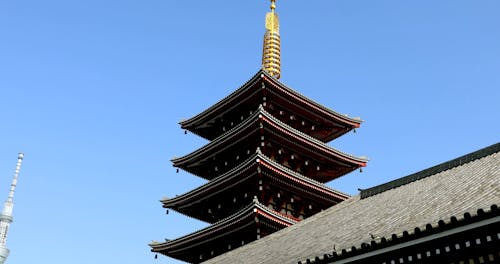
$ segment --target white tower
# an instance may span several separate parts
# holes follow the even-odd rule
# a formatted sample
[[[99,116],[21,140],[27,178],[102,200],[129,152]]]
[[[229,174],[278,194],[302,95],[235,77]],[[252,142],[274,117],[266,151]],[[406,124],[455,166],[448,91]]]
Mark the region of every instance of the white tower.
[[[0,264],[4,264],[4,263],[7,258],[9,254],[9,250],[6,248],[6,244],[8,229],[10,225],[13,221],[12,213],[13,209],[13,198],[15,189],[20,171],[21,166],[24,155],[23,153],[19,153],[13,180],[11,184],[10,192],[6,201],[2,212],[0,216]]]

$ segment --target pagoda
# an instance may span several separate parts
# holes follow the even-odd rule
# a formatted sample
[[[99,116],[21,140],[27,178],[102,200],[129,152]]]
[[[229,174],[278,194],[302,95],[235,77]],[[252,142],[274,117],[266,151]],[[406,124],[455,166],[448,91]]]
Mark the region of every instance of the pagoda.
[[[205,179],[207,183],[191,191],[173,198],[161,200],[163,207],[211,224],[206,228],[179,238],[162,242],[150,243],[151,251],[191,263],[199,263],[254,241],[298,222],[349,198],[347,194],[329,188],[325,183],[365,166],[368,159],[350,155],[325,144],[360,126],[362,122],[359,118],[352,118],[329,109],[311,100],[280,82],[281,72],[279,24],[275,0],[271,0],[271,12],[267,13],[262,62],[262,69],[238,89],[209,108],[195,116],[180,123],[181,127],[210,141],[204,146],[182,157],[173,159],[173,166]]]

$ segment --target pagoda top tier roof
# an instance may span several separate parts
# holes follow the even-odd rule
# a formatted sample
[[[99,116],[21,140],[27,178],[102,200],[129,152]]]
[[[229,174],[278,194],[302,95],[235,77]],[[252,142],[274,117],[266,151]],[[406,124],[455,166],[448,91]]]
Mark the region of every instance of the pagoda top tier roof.
[[[306,177],[270,159],[261,153],[259,148],[256,153],[251,156],[245,161],[236,167],[201,186],[184,194],[169,199],[167,198],[161,200],[165,208],[171,208],[184,214],[183,208],[188,208],[194,204],[201,203],[225,191],[229,188],[236,188],[237,184],[245,181],[257,173],[260,169],[267,169],[273,172],[273,177],[277,177],[280,182],[293,182],[292,186],[296,186],[301,190],[313,191],[315,195],[315,199],[330,201],[330,206],[351,197],[349,195],[333,189],[321,183]],[[199,219],[206,221],[209,219]]]
[[[313,153],[323,153],[322,155],[350,164],[351,170],[331,177],[325,181],[320,182],[325,182],[343,175],[357,168],[366,166],[368,159],[363,157],[357,157],[338,150],[331,147],[322,142],[287,125],[274,117],[266,111],[261,105],[257,111],[240,124],[204,146],[191,153],[179,158],[172,159],[173,165],[181,168],[206,179],[210,180],[216,177],[217,175],[210,176],[210,173],[201,173],[195,169],[195,164],[201,164],[200,162],[221,152],[232,145],[236,144],[243,139],[240,134],[244,134],[247,137],[254,131],[262,130],[262,124],[269,124],[274,129],[280,133],[284,133],[289,140],[293,138],[303,143],[303,145],[315,150]]]
[[[209,140],[216,138],[220,132],[215,122],[222,117],[226,112],[234,110],[246,102],[259,95],[264,98],[267,90],[269,94],[276,94],[284,98],[284,102],[294,105],[296,109],[301,109],[302,114],[307,116],[317,122],[330,124],[330,126],[334,125],[342,129],[334,130],[330,129],[326,135],[322,135],[319,139],[326,142],[338,137],[357,127],[363,122],[360,118],[353,118],[330,109],[310,99],[281,82],[263,70],[259,70],[255,75],[242,86],[207,109],[193,117],[180,122],[181,127]]]

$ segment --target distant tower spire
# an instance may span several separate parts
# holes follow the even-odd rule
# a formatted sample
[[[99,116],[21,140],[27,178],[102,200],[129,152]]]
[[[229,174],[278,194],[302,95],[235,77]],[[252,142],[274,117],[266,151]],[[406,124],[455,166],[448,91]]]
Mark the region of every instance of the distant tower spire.
[[[280,52],[281,46],[280,42],[279,25],[279,20],[278,15],[275,11],[276,7],[276,0],[271,0],[271,12],[266,13],[266,22],[265,24],[266,30],[264,38],[262,64],[263,69],[269,73],[273,76],[278,79],[281,77],[281,65]]]
[[[12,214],[13,208],[13,201],[14,193],[17,183],[18,178],[20,171],[21,166],[24,155],[23,153],[19,153],[14,175],[13,181],[12,181],[8,197],[5,203],[4,202],[4,207],[0,216],[0,264],[3,264],[7,258],[9,254],[9,250],[6,248],[6,244],[8,229],[13,220]]]

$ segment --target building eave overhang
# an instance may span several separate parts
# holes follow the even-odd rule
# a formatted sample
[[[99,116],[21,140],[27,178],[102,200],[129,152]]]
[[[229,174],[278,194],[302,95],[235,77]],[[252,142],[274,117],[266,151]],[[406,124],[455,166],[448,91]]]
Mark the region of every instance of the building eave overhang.
[[[176,197],[169,199],[165,199],[161,200],[164,208],[170,208],[176,210],[180,207],[185,207],[195,203],[199,203],[230,188],[234,188],[238,184],[245,181],[254,174],[245,172],[251,170],[256,173],[259,167],[261,166],[273,171],[275,176],[283,180],[288,180],[305,188],[312,189],[326,199],[331,200],[336,200],[339,202],[350,198],[349,195],[333,189],[319,182],[304,176],[270,159],[264,155],[258,150],[256,153],[236,167],[225,173],[217,177],[205,184],[191,191]]]
[[[259,154],[257,162],[261,165],[266,167],[282,176],[292,180],[299,184],[316,190],[320,192],[325,195],[327,195],[332,198],[336,198],[341,200],[345,200],[351,198],[351,196],[345,193],[332,189],[326,185],[315,180],[307,177],[288,168],[272,160],[264,155]]]
[[[352,126],[354,128],[359,128],[363,120],[359,118],[353,118],[343,114],[341,114],[320,104],[296,91],[275,78],[265,71],[261,71],[261,78],[262,78],[288,94],[288,95],[314,109],[318,109],[322,114],[331,118],[335,120],[342,121],[344,124]]]
[[[356,164],[361,167],[365,167],[368,159],[363,157],[359,157],[346,153],[334,148],[329,146],[323,142],[300,131],[293,128],[282,122],[273,116],[262,108],[260,108],[261,115],[259,117],[283,132],[287,133],[289,135],[294,137],[302,142],[318,148],[330,153],[344,161]]]
[[[164,242],[153,242],[149,244],[152,252],[167,253],[173,251],[181,251],[201,244],[210,243],[212,240],[222,236],[225,234],[237,231],[240,226],[249,221],[254,222],[256,217],[262,217],[273,222],[282,227],[290,226],[298,222],[291,218],[278,213],[267,208],[254,199],[254,201],[246,207],[234,214],[207,227],[182,237],[172,240]]]
[[[352,118],[328,108],[297,92],[270,75],[265,70],[259,70],[255,75],[242,86],[207,109],[191,118],[184,120],[179,123],[183,129],[189,130],[203,137],[203,135],[198,134],[194,128],[205,123],[224,112],[222,109],[228,108],[232,108],[231,105],[236,104],[241,101],[241,97],[249,92],[250,89],[261,89],[261,87],[256,88],[255,85],[262,81],[271,85],[266,88],[277,89],[279,93],[285,95],[298,104],[306,106],[311,109],[324,118],[344,125],[350,127],[346,132],[351,129],[360,127],[362,120],[358,118]],[[339,136],[343,133],[332,136],[334,138]],[[332,138],[328,138],[330,141]]]
[[[258,72],[244,84],[239,88],[216,103],[210,107],[196,115],[191,118],[184,120],[179,123],[183,129],[188,129],[188,130],[192,127],[204,122],[206,118],[215,112],[226,107],[230,103],[240,96],[242,94],[252,87],[256,83],[261,80],[261,75],[264,71],[261,70]]]
[[[187,165],[204,156],[210,156],[209,153],[214,151],[219,152],[222,147],[234,144],[240,140],[243,140],[238,135],[244,132],[257,122],[262,121],[284,134],[297,140],[326,155],[347,163],[354,167],[354,168],[365,167],[368,160],[367,158],[357,157],[335,149],[327,145],[321,141],[297,130],[287,125],[274,117],[260,106],[258,110],[244,121],[237,126],[228,131],[206,145],[189,154],[179,158],[172,158],[173,166],[185,169],[190,165]],[[253,131],[259,130],[256,127]],[[244,135],[248,136],[248,132]]]
[[[229,171],[221,175],[216,177],[205,184],[198,187],[188,192],[173,198],[169,198],[160,200],[164,208],[170,208],[174,209],[180,206],[184,206],[187,204],[194,202],[198,202],[204,199],[207,199],[212,196],[224,190],[218,187],[224,186],[228,182],[236,177],[242,177],[239,181],[243,181],[247,178],[240,176],[247,171],[254,167],[256,159],[259,155],[257,152],[248,159]]]
[[[490,210],[478,209],[476,214],[466,213],[462,216],[458,218],[453,216],[447,221],[441,220],[433,225],[429,223],[424,227],[416,227],[412,230],[405,231],[399,234],[393,234],[388,237],[374,239],[369,243],[364,243],[358,246],[353,245],[353,247],[341,250],[332,254],[324,254],[321,259],[319,256],[313,259],[319,260],[323,263],[333,263],[338,264],[358,262],[365,260],[372,257],[403,249],[409,247],[415,247],[434,240],[441,239],[457,234],[489,226],[500,224],[500,211],[497,205],[495,204],[490,207]],[[317,263],[311,260],[300,261],[297,263]]]

